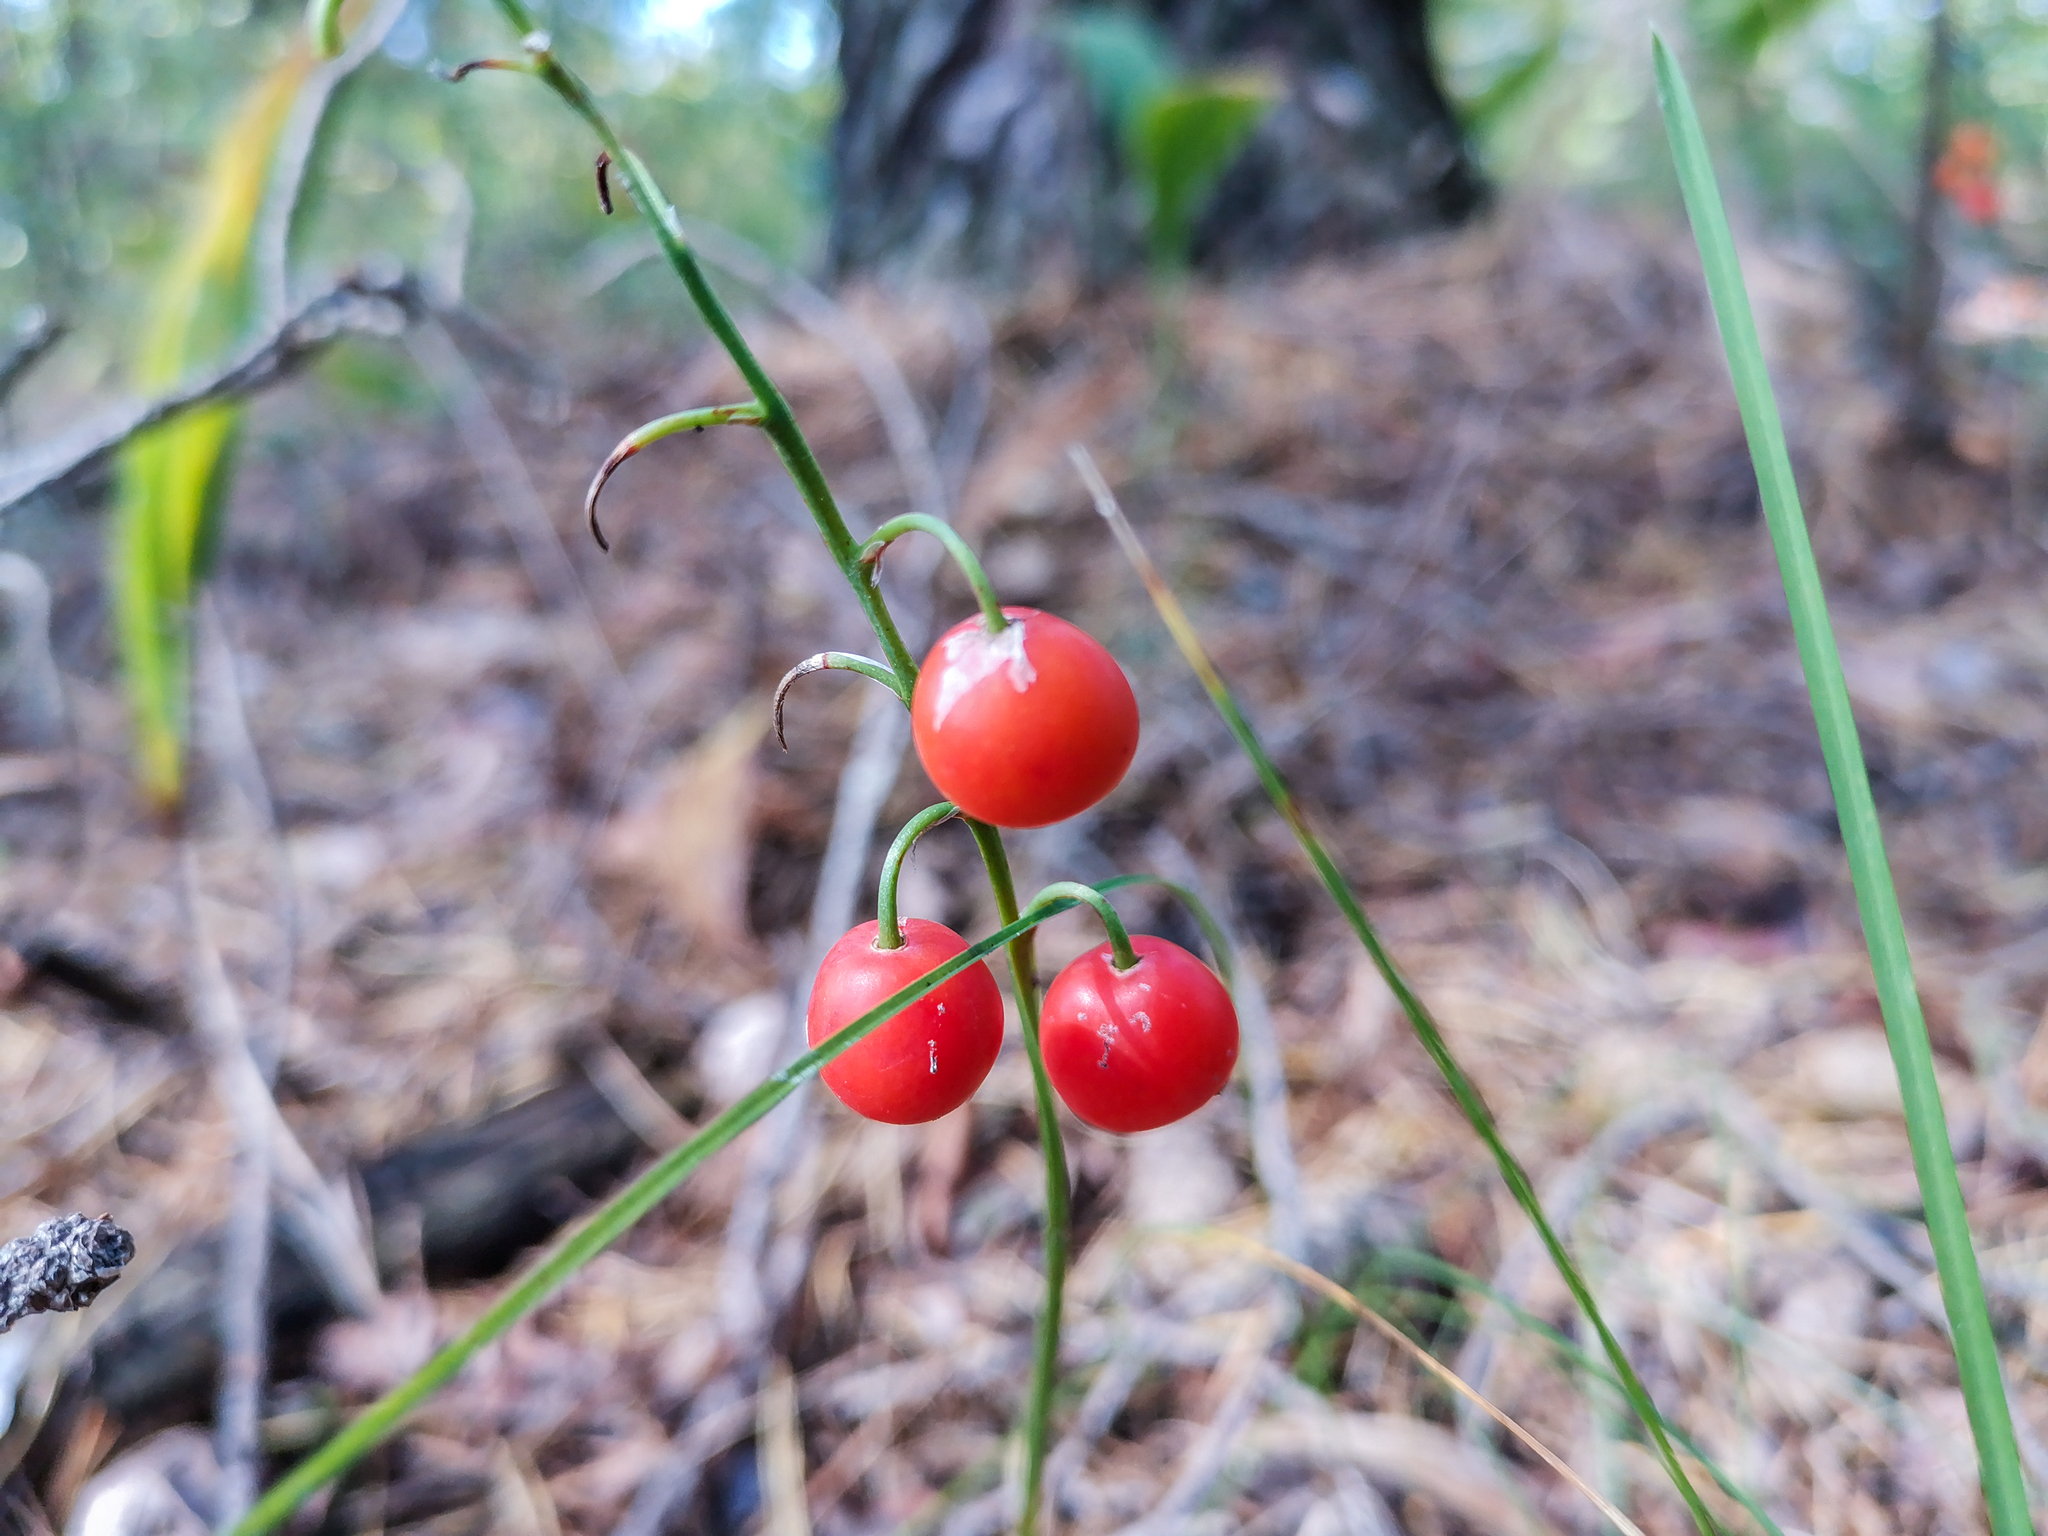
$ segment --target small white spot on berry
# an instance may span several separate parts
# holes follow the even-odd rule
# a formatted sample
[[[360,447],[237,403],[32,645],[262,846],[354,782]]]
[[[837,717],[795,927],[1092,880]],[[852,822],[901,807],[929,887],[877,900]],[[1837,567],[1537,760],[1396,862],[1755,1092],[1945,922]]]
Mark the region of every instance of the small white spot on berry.
[[[930,1053],[929,1060],[929,1071],[934,1076],[938,1069],[937,1060],[936,1039],[928,1041]]]

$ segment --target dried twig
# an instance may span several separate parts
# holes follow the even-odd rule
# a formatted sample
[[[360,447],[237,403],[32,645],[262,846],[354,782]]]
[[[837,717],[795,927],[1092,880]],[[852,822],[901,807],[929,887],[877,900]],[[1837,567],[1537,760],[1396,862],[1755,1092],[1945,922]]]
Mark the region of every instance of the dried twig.
[[[262,1396],[268,1373],[268,1291],[270,1262],[271,1117],[275,1112],[271,1091],[251,1055],[244,1016],[204,915],[195,852],[189,841],[182,847],[183,896],[188,926],[192,1018],[213,1053],[217,1091],[233,1124],[234,1156],[228,1217],[224,1229],[220,1283],[215,1302],[221,1357],[215,1400],[215,1449],[222,1473],[221,1505],[225,1523],[236,1522],[255,1500]]]
[[[300,89],[272,152],[269,184],[251,243],[259,316],[272,317],[286,313],[290,299],[289,236],[297,213],[320,129],[335,92],[361,65],[376,54],[410,0],[380,0],[350,35],[345,52],[311,70]]]
[[[76,1214],[44,1221],[31,1235],[0,1245],[0,1335],[33,1313],[75,1311],[89,1306],[118,1276],[135,1255],[134,1238],[105,1215],[95,1218]]]
[[[0,514],[106,457],[139,432],[212,401],[249,395],[279,381],[337,337],[348,333],[394,334],[422,308],[416,285],[408,274],[385,278],[354,274],[295,310],[276,327],[224,363],[149,401],[124,401],[99,410],[80,425],[56,437],[0,459]]]

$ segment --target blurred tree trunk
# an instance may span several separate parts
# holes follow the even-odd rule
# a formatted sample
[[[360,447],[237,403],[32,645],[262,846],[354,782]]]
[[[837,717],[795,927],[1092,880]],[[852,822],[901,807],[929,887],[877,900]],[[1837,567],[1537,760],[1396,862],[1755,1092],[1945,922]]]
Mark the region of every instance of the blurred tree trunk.
[[[844,104],[834,143],[836,189],[831,261],[839,273],[950,277],[1014,291],[1052,264],[1097,281],[1133,264],[1142,255],[1130,195],[1119,193],[1114,144],[1049,26],[1055,0],[839,0]],[[1456,221],[1480,202],[1484,190],[1434,70],[1425,30],[1425,0],[1143,0],[1189,70],[1258,65],[1278,74],[1287,89],[1220,186],[1195,231],[1194,260],[1212,271],[1278,265]]]

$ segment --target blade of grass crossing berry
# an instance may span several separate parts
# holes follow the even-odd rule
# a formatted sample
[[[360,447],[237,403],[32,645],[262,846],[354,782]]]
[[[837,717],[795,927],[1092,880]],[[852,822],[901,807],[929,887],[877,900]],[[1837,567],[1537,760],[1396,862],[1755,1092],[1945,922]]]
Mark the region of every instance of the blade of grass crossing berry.
[[[684,1144],[664,1156],[558,1240],[481,1317],[412,1376],[376,1401],[272,1488],[230,1532],[228,1536],[260,1536],[282,1525],[307,1499],[399,1429],[409,1413],[453,1378],[478,1352],[552,1297],[577,1271],[618,1240],[696,1170],[787,1097],[799,1083],[902,1010],[952,977],[1077,903],[1063,899],[1046,904],[951,957],[755,1087]]]
[[[1905,931],[1824,595],[1739,262],[1697,112],[1673,56],[1659,37],[1653,44],[1655,71],[1666,127],[1756,472],[1826,765],[1903,1102],[1912,1151],[1994,1536],[2016,1536],[2033,1531],[2008,1401],[1934,1070],[1931,1047],[1913,975]]]
[[[1389,955],[1352,888],[1321,841],[1307,823],[1285,781],[1209,657],[1188,615],[1136,536],[1090,456],[1076,444],[1069,454],[1169,631],[1256,772],[1260,782],[1314,866],[1321,881],[1398,1002],[1416,1036],[1446,1082],[1459,1108],[1490,1152],[1515,1201],[1532,1224],[1566,1286],[1595,1329],[1625,1393],[1679,1493],[1702,1532],[1717,1532],[1718,1526],[1678,1459],[1660,1414],[1600,1310],[1579,1269],[1546,1216],[1532,1181],[1500,1134],[1493,1115],[1426,1008]]]

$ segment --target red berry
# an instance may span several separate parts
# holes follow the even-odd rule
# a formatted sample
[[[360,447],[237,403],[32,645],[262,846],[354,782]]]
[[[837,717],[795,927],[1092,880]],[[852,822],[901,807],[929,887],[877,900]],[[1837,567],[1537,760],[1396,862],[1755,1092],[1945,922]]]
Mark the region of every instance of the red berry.
[[[918,754],[933,784],[968,816],[1004,827],[1036,827],[1066,819],[1095,804],[1119,784],[1135,753],[1139,734],[1138,707],[1127,679],[1105,648],[1084,631],[1053,615],[1018,606],[1002,610],[1012,622],[1001,634],[990,635],[978,615],[953,627],[934,645],[919,675],[912,701],[913,735]]]
[[[999,1053],[1004,1027],[1003,1005],[997,985],[985,963],[977,962],[913,1003],[822,1068],[821,1077],[843,1104],[866,1118],[893,1124],[915,1124],[937,1119],[966,1102],[985,1079]],[[850,930],[828,951],[814,983],[807,1011],[807,1039],[813,1047],[967,947],[965,940],[944,925],[913,917],[900,924],[904,943],[891,951],[874,947],[879,924],[871,920]]]
[[[1160,937],[1133,936],[1139,962],[1127,972],[1115,970],[1112,947],[1106,943],[1069,964],[1046,989],[1040,1039],[1048,1075],[1062,1100],[1082,1121],[1108,1132],[1131,1133],[1155,1129],[1187,1116],[1223,1090],[1237,1058],[1239,1028],[1231,996],[1219,978],[1191,953]]]

